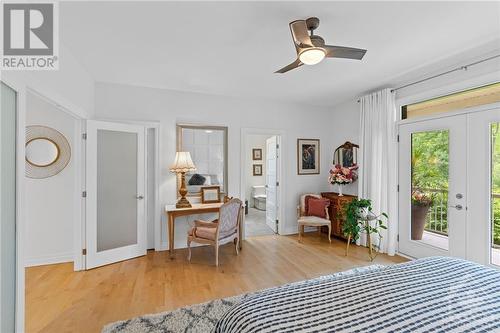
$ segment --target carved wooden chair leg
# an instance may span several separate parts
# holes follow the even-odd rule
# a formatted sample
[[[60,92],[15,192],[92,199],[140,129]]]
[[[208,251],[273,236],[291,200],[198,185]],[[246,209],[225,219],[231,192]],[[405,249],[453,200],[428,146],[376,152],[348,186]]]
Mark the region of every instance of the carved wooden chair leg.
[[[331,242],[331,225],[328,225],[328,237],[330,244]]]
[[[347,241],[346,250],[345,255],[348,256],[349,247],[351,240],[351,235],[349,235]]]
[[[236,254],[239,255],[239,238],[235,238],[235,246]]]
[[[300,244],[302,241],[303,225],[299,225],[299,231],[298,229],[299,233],[299,238],[298,240]]]
[[[188,261],[191,261],[191,245],[190,247],[191,243],[191,240],[188,240],[187,244],[188,246]]]

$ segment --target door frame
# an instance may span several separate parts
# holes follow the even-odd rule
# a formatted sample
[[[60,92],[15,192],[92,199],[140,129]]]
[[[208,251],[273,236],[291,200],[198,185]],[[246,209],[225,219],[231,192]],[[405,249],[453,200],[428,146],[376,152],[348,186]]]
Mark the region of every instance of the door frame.
[[[279,182],[280,182],[278,198],[278,203],[279,207],[278,211],[278,234],[280,235],[284,234],[286,230],[285,226],[286,222],[284,219],[286,215],[285,214],[284,193],[286,193],[286,175],[283,171],[283,162],[286,157],[286,146],[287,142],[286,137],[286,132],[282,130],[276,129],[248,128],[241,128],[240,145],[240,198],[244,203],[246,199],[246,180],[247,176],[245,172],[245,167],[250,160],[246,151],[247,135],[261,135],[278,136],[280,137],[279,160],[279,164],[278,166],[280,178]],[[242,228],[242,239],[246,239],[245,232],[245,227],[243,223]]]
[[[399,138],[400,125],[409,124],[429,120],[439,119],[461,115],[468,116],[466,115],[490,110],[500,108],[500,102],[471,107],[436,115],[399,120],[396,125],[397,127],[397,134]],[[398,165],[397,167],[398,171],[398,187],[401,181],[399,175],[400,163],[399,165],[400,157],[400,146],[398,141],[397,161]],[[402,105],[410,103],[408,98],[406,98],[397,102],[397,110],[401,110]],[[401,220],[402,215],[400,209],[400,205],[398,204],[398,229],[400,229],[400,224],[404,222]],[[399,233],[398,235],[398,249],[397,254],[405,257],[414,259],[414,258],[399,251]],[[466,231],[468,228],[467,222],[470,218],[470,211],[466,210]],[[464,204],[469,205],[469,193],[466,193],[467,202]],[[467,187],[467,192],[469,192],[469,178],[466,185]],[[466,128],[467,134],[469,136],[469,128]],[[469,168],[469,161],[467,161],[467,168]],[[399,203],[399,190],[398,192],[398,201]],[[469,142],[466,143],[468,149]],[[494,266],[492,267],[499,268]]]

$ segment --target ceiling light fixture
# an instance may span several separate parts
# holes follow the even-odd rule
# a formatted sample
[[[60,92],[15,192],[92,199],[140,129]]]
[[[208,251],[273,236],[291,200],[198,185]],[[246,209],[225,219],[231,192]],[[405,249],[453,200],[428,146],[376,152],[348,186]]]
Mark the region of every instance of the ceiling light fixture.
[[[315,47],[311,47],[313,48],[308,48],[301,52],[299,56],[299,60],[303,63],[307,65],[313,65],[317,64],[322,61],[325,57],[325,52],[323,49]]]

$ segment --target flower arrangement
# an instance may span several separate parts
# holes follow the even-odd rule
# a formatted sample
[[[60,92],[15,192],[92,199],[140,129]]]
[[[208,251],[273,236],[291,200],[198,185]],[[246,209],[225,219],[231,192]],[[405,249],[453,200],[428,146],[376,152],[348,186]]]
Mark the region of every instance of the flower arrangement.
[[[417,189],[412,192],[411,201],[413,206],[428,206],[432,205],[434,197]]]
[[[353,182],[357,179],[357,173],[356,171],[358,168],[357,164],[350,167],[342,167],[341,165],[337,164],[330,170],[329,181],[332,184],[337,184],[342,185],[349,184]]]

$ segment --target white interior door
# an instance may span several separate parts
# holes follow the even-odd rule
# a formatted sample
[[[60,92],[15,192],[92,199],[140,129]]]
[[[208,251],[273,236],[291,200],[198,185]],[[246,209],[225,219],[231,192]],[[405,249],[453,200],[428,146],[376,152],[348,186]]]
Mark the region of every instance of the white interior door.
[[[279,178],[279,139],[276,135],[266,140],[266,223],[276,234],[278,231],[278,200]]]
[[[418,121],[401,124],[399,128],[400,141],[399,150],[399,205],[400,209],[399,220],[399,252],[414,257],[423,257],[435,255],[466,257],[467,181],[467,137],[466,133],[467,115],[457,115],[437,119]],[[433,198],[431,206],[416,202],[416,198],[422,195]]]
[[[144,198],[145,192],[145,157],[144,128],[139,126],[99,121],[87,121],[86,189],[87,193],[86,208],[86,242],[87,246],[86,265],[87,269],[139,256],[146,254],[146,245],[147,241]]]

